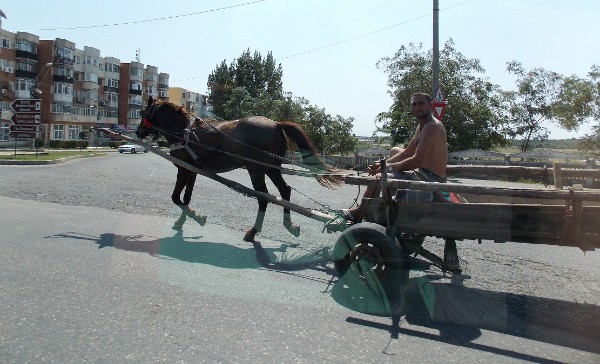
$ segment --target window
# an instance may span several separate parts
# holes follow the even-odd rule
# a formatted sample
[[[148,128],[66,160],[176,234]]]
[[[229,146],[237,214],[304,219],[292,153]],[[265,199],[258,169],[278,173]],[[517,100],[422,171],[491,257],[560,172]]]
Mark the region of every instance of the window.
[[[129,100],[129,104],[132,105],[139,105],[139,106],[143,105],[143,100],[141,96],[139,95],[130,95]]]
[[[73,87],[71,84],[65,83],[54,83],[54,93],[57,94],[62,94],[70,96],[73,96]]]
[[[10,40],[8,39],[2,38],[2,39],[1,47],[4,48],[11,48],[10,45]]]
[[[118,80],[114,79],[106,79],[106,87],[118,88]]]
[[[71,67],[67,67],[63,65],[58,65],[60,66],[55,66],[53,70],[54,74],[54,75],[67,77],[69,78],[73,78],[74,76],[74,72],[72,68]]]
[[[53,103],[52,106],[52,112],[55,113],[71,114],[72,112],[72,105],[70,104],[57,103]]]
[[[10,138],[9,134],[10,130],[10,123],[6,122],[0,122],[0,141],[8,141]]]
[[[75,58],[73,50],[70,49],[62,46],[57,46],[56,49],[56,53],[55,57],[56,63],[60,63],[71,64],[71,66],[74,62],[74,58]]]
[[[128,113],[128,118],[133,119],[137,119],[141,117],[140,113],[141,109],[130,109]]]
[[[84,72],[84,77],[83,81],[93,82],[98,83],[98,75],[93,73],[90,73],[86,72],[85,74]]]
[[[37,48],[37,44],[28,41],[23,39],[18,39],[20,40],[16,40],[15,49],[31,53],[36,54],[38,53]]]
[[[131,67],[130,70],[130,75],[132,76],[143,77],[143,74],[144,70],[140,68],[135,67]]]
[[[84,56],[85,61],[85,65],[86,64],[94,66],[99,66],[98,58],[97,57],[89,56]]]
[[[79,133],[80,129],[79,126],[75,125],[69,125],[68,136],[68,140],[78,140],[79,138]]]
[[[64,138],[64,125],[58,125],[54,124],[56,125],[52,125],[53,134],[53,140],[63,140]]]
[[[141,91],[143,87],[141,82],[135,81],[131,81],[130,84],[130,90],[134,90]]]
[[[16,61],[16,69],[19,70],[35,73],[37,73],[38,64],[36,61],[28,59],[22,58],[17,58]],[[1,65],[3,60],[0,60]],[[5,65],[8,66],[8,64]]]
[[[18,80],[17,78],[17,88],[15,88],[19,91],[30,91],[31,88],[35,86],[35,81],[30,79],[23,78],[19,78]]]

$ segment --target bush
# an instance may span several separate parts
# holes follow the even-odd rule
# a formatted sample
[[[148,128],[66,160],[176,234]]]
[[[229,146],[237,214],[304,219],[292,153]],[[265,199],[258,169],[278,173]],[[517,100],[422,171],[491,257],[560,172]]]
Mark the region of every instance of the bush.
[[[48,144],[50,148],[59,149],[72,149],[87,148],[90,142],[86,141],[72,140],[50,140]]]

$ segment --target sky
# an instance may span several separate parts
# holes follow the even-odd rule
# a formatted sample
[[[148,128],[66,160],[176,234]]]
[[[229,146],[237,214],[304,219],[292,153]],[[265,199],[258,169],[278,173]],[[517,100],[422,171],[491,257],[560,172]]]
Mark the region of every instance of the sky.
[[[248,49],[266,56],[269,51],[283,68],[283,90],[305,99],[332,115],[355,118],[353,132],[358,136],[370,136],[376,128],[375,116],[392,106],[386,74],[375,65],[383,57],[392,57],[402,45],[421,44],[426,51],[433,47],[433,1],[365,0],[244,0],[160,1],[148,0],[140,2],[104,0],[95,2],[75,0],[48,0],[13,1],[0,1],[0,8],[8,18],[2,20],[2,28],[12,32],[23,31],[38,35],[42,39],[62,38],[74,42],[79,50],[86,46],[100,49],[102,57],[115,57],[126,63],[135,60],[138,49],[142,64],[157,66],[159,70],[170,74],[170,86],[207,94],[207,77],[224,59],[228,65]],[[600,49],[597,45],[597,37],[600,32],[600,2],[596,0],[439,0],[439,49],[450,39],[466,58],[479,60],[489,81],[507,90],[514,89],[516,80],[506,70],[506,62],[517,60],[527,70],[540,67],[567,76],[585,77],[594,64],[600,65]],[[567,132],[552,126],[550,138],[561,139],[581,136],[591,130],[588,123],[575,132]]]

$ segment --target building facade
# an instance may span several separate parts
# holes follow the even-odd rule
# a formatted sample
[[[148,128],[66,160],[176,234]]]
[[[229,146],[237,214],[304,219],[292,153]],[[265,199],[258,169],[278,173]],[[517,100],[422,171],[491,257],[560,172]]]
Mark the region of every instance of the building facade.
[[[82,136],[88,139],[91,146],[107,145],[108,139],[90,132],[90,127],[104,127],[126,133],[132,134],[139,124],[141,111],[149,97],[167,99],[173,98],[173,102],[183,105],[198,116],[203,118],[211,114],[204,95],[187,90],[169,87],[169,73],[160,72],[157,66],[145,65],[138,60],[126,63],[115,57],[101,55],[101,50],[88,46],[78,49],[75,43],[65,39],[41,40],[36,35],[23,32],[14,33],[0,29],[0,147],[12,147],[17,141],[10,137],[11,119],[14,113],[10,106],[15,99],[41,98],[41,124],[44,130],[38,135],[47,146],[52,141],[80,140]],[[20,144],[32,142],[25,141]]]

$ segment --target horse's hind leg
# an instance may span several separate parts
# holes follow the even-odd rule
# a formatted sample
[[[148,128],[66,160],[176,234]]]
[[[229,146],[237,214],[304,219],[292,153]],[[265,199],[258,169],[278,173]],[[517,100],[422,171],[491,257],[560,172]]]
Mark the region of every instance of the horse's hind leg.
[[[255,235],[262,230],[265,214],[268,202],[266,200],[258,198],[258,203],[259,207],[254,225],[251,229],[247,231],[245,235],[243,240],[249,242],[254,241]],[[254,190],[261,192],[268,193],[268,190],[265,181],[265,172],[261,170],[248,169],[248,173],[249,173]]]
[[[267,175],[271,180],[277,188],[280,194],[283,199],[289,202],[291,197],[291,187],[285,182],[279,169],[272,168],[267,171]],[[300,235],[300,226],[292,224],[290,211],[288,208],[284,208],[283,219],[283,224],[287,229],[290,233],[297,237]]]

